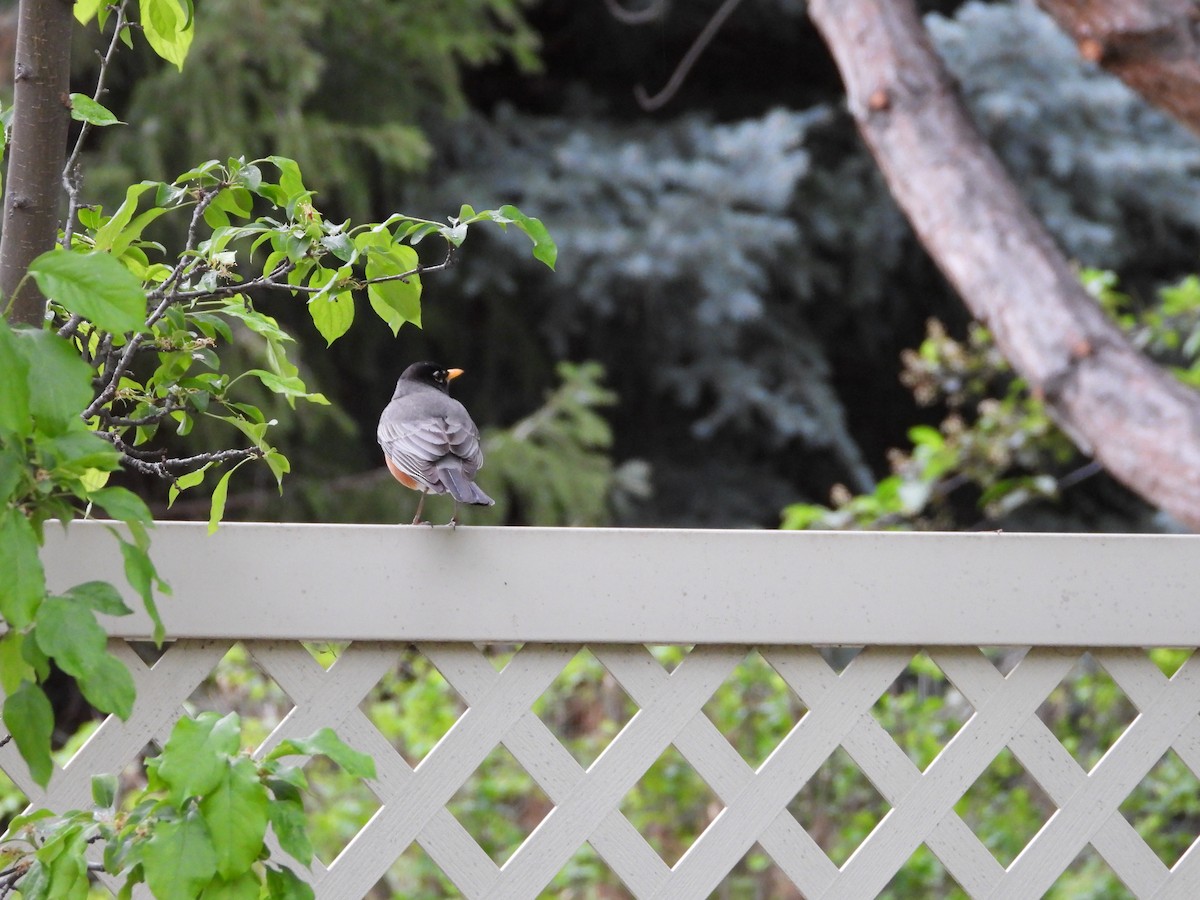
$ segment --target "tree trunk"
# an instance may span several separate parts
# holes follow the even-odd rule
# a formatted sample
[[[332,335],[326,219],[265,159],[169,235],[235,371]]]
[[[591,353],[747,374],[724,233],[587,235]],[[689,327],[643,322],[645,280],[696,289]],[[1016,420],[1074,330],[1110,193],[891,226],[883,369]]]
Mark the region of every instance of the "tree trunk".
[[[1038,4],[1075,40],[1081,55],[1119,77],[1150,102],[1168,112],[1196,133],[1200,132],[1200,10],[1194,0],[1038,0]]]
[[[45,303],[31,278],[17,290],[32,260],[53,246],[57,235],[69,121],[69,88],[72,6],[67,0],[20,0],[14,81],[14,107],[5,194],[3,228],[0,238],[0,295],[5,306],[12,297],[10,321],[42,325]]]
[[[849,106],[862,135],[919,238],[974,315],[991,329],[1000,349],[1084,452],[1090,453],[1123,483],[1194,530],[1200,530],[1200,397],[1137,352],[1082,288],[1077,277],[970,121],[947,73],[933,49],[912,0],[809,0],[809,14],[830,47],[845,82]]]

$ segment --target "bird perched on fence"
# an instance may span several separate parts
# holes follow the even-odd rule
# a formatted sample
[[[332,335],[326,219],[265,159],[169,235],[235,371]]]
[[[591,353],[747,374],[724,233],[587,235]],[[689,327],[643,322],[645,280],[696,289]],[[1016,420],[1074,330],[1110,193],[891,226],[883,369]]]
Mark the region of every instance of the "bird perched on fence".
[[[449,524],[457,525],[458,503],[490,506],[495,502],[474,483],[476,472],[484,464],[478,429],[463,405],[449,396],[449,383],[463,373],[461,369],[447,368],[431,362],[417,362],[406,368],[400,377],[391,400],[381,415],[377,433],[390,472],[401,484],[422,493],[412,524],[421,524],[421,514],[426,494],[450,494],[455,502],[454,513]]]

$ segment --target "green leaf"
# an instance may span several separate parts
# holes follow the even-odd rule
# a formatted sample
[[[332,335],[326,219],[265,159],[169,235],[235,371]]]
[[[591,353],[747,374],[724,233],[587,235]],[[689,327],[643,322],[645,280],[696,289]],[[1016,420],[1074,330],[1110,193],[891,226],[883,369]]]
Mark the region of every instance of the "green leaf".
[[[38,539],[31,523],[17,507],[9,507],[0,514],[0,614],[10,628],[23,628],[31,622],[45,594],[45,575],[38,553]]]
[[[53,469],[55,474],[72,474],[82,478],[89,469],[112,471],[120,467],[120,454],[113,446],[85,427],[80,423],[79,429],[73,428],[62,434],[51,439],[38,441],[38,450],[43,454],[43,461],[47,468]]]
[[[331,728],[325,727],[306,739],[291,739],[283,741],[274,748],[267,758],[276,759],[292,755],[324,755],[341,767],[349,776],[363,778],[375,778],[375,764],[373,758],[350,747],[341,740]]]
[[[113,807],[116,799],[118,783],[117,776],[113,774],[102,774],[92,776],[91,785],[93,803],[98,807],[107,809]]]
[[[267,453],[264,459],[272,473],[276,477],[281,493],[283,476],[290,472],[290,463],[287,457],[277,451],[273,451]]]
[[[373,309],[388,324],[394,336],[403,324],[410,322],[421,327],[421,309],[420,300],[423,286],[418,275],[414,274],[405,280],[396,279],[368,285],[368,298]],[[387,248],[372,248],[368,254],[365,273],[368,280],[401,274],[415,270],[419,263],[418,255],[413,248],[402,244]]]
[[[83,121],[96,126],[102,127],[117,124],[125,124],[120,120],[108,109],[88,96],[77,93],[70,93],[71,107],[71,117],[76,120]]]
[[[314,900],[315,896],[312,888],[288,868],[284,867],[277,869],[267,866],[266,877],[269,896],[274,900]]]
[[[216,532],[223,517],[226,503],[229,481],[236,468],[235,467],[223,475],[214,489],[212,495],[208,531],[210,535]]]
[[[18,688],[22,681],[36,681],[36,674],[33,668],[23,656],[23,643],[27,639],[21,631],[7,631],[0,640],[0,687],[5,695],[10,694]]]
[[[349,290],[340,293],[314,296],[307,304],[313,322],[319,332],[327,340],[327,346],[346,333],[354,319],[354,300]]]
[[[91,609],[65,597],[47,597],[39,610],[34,635],[40,649],[64,671],[75,678],[86,699],[97,709],[115,714],[125,720],[130,715],[135,695],[134,682],[125,666],[107,652],[107,634],[98,623]]]
[[[160,757],[158,776],[168,785],[172,802],[180,807],[188,797],[203,796],[216,789],[224,775],[228,758],[239,750],[240,720],[235,712],[219,718],[215,713],[206,712],[195,718],[183,717],[176,723]]]
[[[113,214],[96,232],[94,240],[96,249],[106,251],[112,250],[119,236],[130,224],[136,212],[142,195],[153,187],[157,189],[161,183],[150,181],[143,181],[127,187],[124,201]]]
[[[86,846],[83,835],[83,824],[76,822],[54,833],[36,853],[37,859],[46,869],[49,879],[46,895],[54,900],[86,900],[88,893],[87,861],[85,856]]]
[[[0,504],[12,497],[22,486],[23,477],[28,471],[30,463],[24,453],[16,447],[0,443]]]
[[[13,839],[20,831],[43,820],[56,817],[56,812],[43,808],[34,810],[28,813],[15,816],[10,822],[0,841],[6,842]]]
[[[42,431],[49,435],[61,434],[79,421],[79,416],[94,398],[91,380],[93,372],[70,343],[49,331],[22,330],[17,333],[17,348],[33,375],[29,380],[29,409]]]
[[[539,219],[525,215],[517,207],[510,205],[500,207],[499,212],[504,216],[508,218],[534,242],[533,256],[553,270],[556,264],[557,248],[544,225]]]
[[[41,688],[29,682],[25,682],[5,699],[3,710],[3,722],[12,736],[36,783],[45,788],[53,772],[53,764],[50,753],[50,742],[54,724],[54,715],[50,702]]]
[[[78,679],[78,683],[83,694],[90,704],[101,711],[113,713],[126,722],[131,714],[136,696],[136,689],[131,675],[123,663],[107,652],[103,657],[100,657],[84,677]]]
[[[53,250],[38,256],[28,268],[44,295],[58,302],[69,311],[80,315],[101,329],[119,334],[145,330],[146,300],[139,282],[123,265],[107,253],[81,253]]]
[[[90,609],[63,597],[53,596],[45,599],[38,613],[34,634],[41,650],[54,660],[61,669],[78,679],[97,665],[100,658],[106,655],[107,635],[95,619],[95,615]]]
[[[307,831],[308,824],[302,803],[283,800],[278,797],[268,806],[269,818],[273,832],[278,840],[281,848],[297,861],[305,865],[310,865],[314,853]]]
[[[114,586],[106,582],[96,581],[90,581],[74,586],[65,592],[65,596],[85,605],[98,612],[106,615],[117,616],[129,615],[133,612],[124,602],[120,594]]]
[[[131,586],[141,596],[144,605],[154,624],[154,641],[160,645],[164,636],[164,628],[154,598],[154,587],[163,590],[166,586],[158,577],[156,569],[145,551],[140,547],[123,539],[118,535],[123,559],[126,578]]]
[[[280,156],[271,156],[266,158],[280,170],[279,186],[285,194],[284,202],[278,205],[284,206],[299,197],[309,193],[304,187],[299,167],[294,160]]]
[[[258,900],[261,892],[261,884],[256,874],[252,871],[245,871],[230,880],[216,877],[205,887],[200,895],[199,900]]]
[[[75,17],[80,24],[85,25],[89,22],[96,16],[97,12],[104,4],[105,0],[77,0],[74,4],[74,13]]]
[[[193,811],[181,820],[159,822],[143,848],[141,856],[147,884],[157,900],[195,900],[200,891],[215,876],[217,859],[211,838],[202,818]]]
[[[193,24],[190,14],[175,0],[140,0],[140,23],[149,44],[158,55],[182,70],[193,36]]]
[[[148,525],[153,521],[152,515],[143,500],[131,491],[121,487],[107,487],[90,493],[88,497],[89,501],[104,508],[112,518],[124,521],[136,521]]]
[[[18,341],[5,320],[0,315],[0,433],[27,436],[32,430],[29,407],[28,362],[18,351]]]
[[[222,878],[230,879],[247,870],[259,858],[268,821],[269,796],[266,787],[259,781],[256,765],[246,756],[228,762],[217,785],[200,800],[199,809],[207,824],[217,856],[217,871]]]
[[[231,300],[220,310],[223,314],[240,320],[252,331],[269,340],[279,342],[295,340],[279,327],[277,321],[272,317],[247,307],[242,301]]]

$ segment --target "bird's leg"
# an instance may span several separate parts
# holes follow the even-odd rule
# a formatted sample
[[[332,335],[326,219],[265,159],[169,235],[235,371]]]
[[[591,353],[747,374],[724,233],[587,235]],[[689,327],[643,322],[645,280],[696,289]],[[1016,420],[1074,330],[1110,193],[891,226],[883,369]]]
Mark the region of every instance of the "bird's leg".
[[[447,524],[453,528],[456,528],[458,523],[458,518],[457,514],[458,506],[458,502],[456,499],[454,502],[454,510],[451,518]]]
[[[421,491],[420,498],[412,524],[417,525],[422,524],[421,515],[425,498],[426,498],[426,491]]]

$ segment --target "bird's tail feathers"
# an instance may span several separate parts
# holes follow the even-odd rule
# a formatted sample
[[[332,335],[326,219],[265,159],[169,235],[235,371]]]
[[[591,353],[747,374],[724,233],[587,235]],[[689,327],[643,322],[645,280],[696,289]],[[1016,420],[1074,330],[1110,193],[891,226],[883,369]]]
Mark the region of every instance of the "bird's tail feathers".
[[[443,485],[447,491],[457,502],[477,505],[488,506],[494,505],[495,501],[484,492],[466,476],[459,466],[439,466],[438,470]]]

